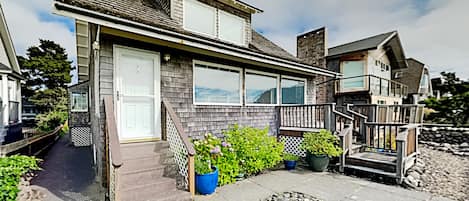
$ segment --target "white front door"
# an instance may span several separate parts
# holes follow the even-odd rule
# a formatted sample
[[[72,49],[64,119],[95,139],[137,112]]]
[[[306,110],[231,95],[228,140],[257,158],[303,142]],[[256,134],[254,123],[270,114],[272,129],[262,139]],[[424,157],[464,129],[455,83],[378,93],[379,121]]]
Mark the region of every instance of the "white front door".
[[[117,117],[120,141],[153,140],[161,137],[161,127],[160,81],[160,61],[158,53],[116,46],[114,49],[115,67],[116,76],[115,77],[115,91]]]

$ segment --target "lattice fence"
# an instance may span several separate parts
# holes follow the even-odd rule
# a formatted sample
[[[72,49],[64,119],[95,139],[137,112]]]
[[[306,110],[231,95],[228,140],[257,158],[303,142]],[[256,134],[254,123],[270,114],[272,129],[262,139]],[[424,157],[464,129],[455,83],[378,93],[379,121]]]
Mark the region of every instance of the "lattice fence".
[[[304,138],[301,137],[291,136],[279,135],[279,140],[285,142],[284,152],[296,155],[301,157],[305,157],[306,156],[306,152],[302,150],[299,149],[299,147]]]
[[[174,154],[174,160],[178,167],[178,171],[180,175],[185,178],[184,179],[183,184],[186,189],[188,188],[188,153],[186,149],[182,140],[179,135],[175,125],[169,114],[167,114],[166,117],[166,130],[167,140],[169,143],[169,147],[170,151]]]
[[[72,127],[71,130],[71,139],[75,147],[76,146],[90,146],[91,144],[91,131],[90,127]]]

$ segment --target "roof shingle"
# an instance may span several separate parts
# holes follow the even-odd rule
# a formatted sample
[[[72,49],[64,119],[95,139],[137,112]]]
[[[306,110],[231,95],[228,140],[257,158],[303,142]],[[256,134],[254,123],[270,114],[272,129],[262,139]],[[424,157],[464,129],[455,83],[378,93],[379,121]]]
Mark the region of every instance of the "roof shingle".
[[[348,43],[333,47],[328,49],[328,56],[332,56],[339,55],[347,53],[359,51],[372,49],[375,48],[388,38],[393,34],[396,32],[394,31],[386,33],[385,33],[373,36],[359,40]]]

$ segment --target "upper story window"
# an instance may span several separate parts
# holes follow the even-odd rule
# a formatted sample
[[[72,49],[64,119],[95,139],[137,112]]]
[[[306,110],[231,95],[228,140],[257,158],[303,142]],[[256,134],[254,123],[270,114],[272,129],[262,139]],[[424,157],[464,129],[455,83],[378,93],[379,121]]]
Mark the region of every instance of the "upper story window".
[[[216,24],[217,12],[216,8],[211,7],[195,0],[184,0],[184,28],[188,29],[195,32],[215,37],[217,33],[216,32]]]
[[[365,75],[365,65],[364,61],[359,60],[361,61],[344,61],[342,64],[342,71],[344,78],[342,82],[342,87],[345,89],[360,89],[365,87],[365,77],[362,76]]]
[[[210,6],[200,2],[196,0],[184,0],[183,23],[184,28],[194,32],[209,36],[210,37],[216,38],[239,45],[245,45],[245,19],[221,10]]]

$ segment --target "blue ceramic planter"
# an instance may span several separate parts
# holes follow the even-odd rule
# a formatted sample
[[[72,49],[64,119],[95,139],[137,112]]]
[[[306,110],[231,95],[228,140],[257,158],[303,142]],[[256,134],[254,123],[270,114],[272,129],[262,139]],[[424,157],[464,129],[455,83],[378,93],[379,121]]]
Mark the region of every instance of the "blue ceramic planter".
[[[196,173],[195,180],[195,185],[197,192],[198,192],[203,195],[213,194],[211,193],[215,192],[215,190],[217,186],[218,182],[218,170],[215,166],[214,169],[213,167],[214,171],[210,173],[201,175],[197,174]]]
[[[284,160],[285,169],[287,170],[291,170],[295,169],[297,161]]]

